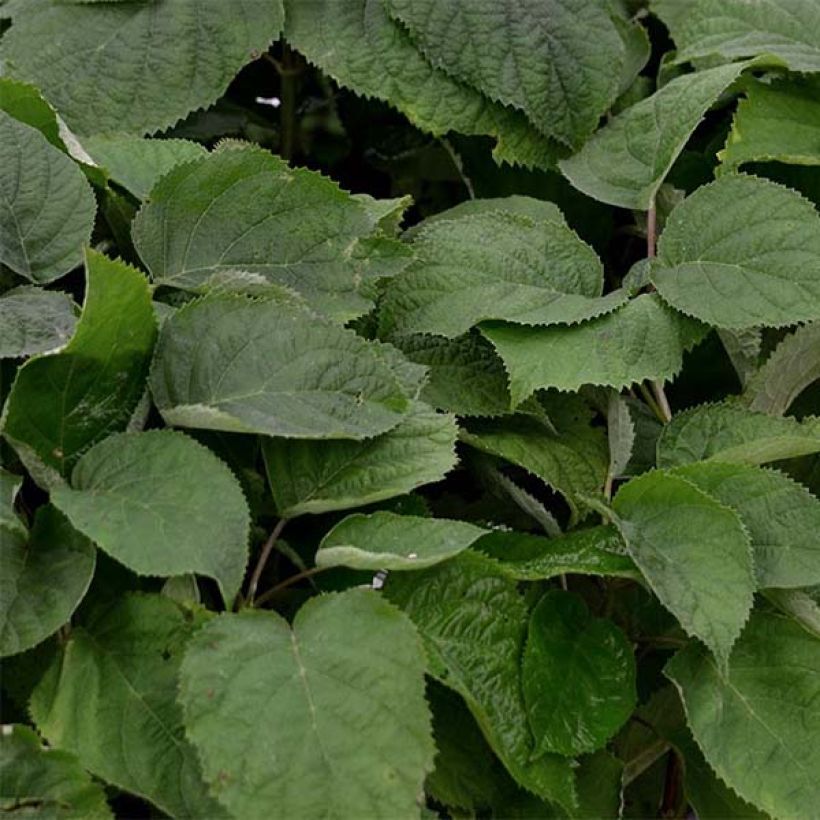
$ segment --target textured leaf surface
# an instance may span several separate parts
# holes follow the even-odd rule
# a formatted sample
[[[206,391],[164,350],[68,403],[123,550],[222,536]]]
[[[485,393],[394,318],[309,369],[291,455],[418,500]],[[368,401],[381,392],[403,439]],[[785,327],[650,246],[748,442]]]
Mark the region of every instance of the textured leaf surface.
[[[106,609],[102,608],[85,628],[75,628],[59,656],[36,687],[29,706],[36,725],[51,745],[77,754],[84,767],[102,779],[145,798],[173,817],[221,817],[225,814],[207,794],[194,748],[184,739],[181,708],[176,704],[177,676],[184,648],[199,624],[166,596],[128,594]]]
[[[0,109],[10,114],[14,119],[27,124],[40,131],[52,145],[62,150],[64,146],[59,133],[59,127],[55,111],[43,98],[35,86],[15,80],[6,76],[0,79]]]
[[[413,244],[416,261],[389,284],[381,312],[382,326],[388,333],[430,333],[451,337],[459,336],[481,321],[495,319],[524,324],[574,323],[613,310],[626,301],[627,293],[618,290],[600,299],[603,282],[603,270],[598,256],[567,227],[555,221],[536,221],[522,215],[500,211],[463,216],[454,221],[443,220],[432,223],[419,234]]]
[[[536,127],[570,145],[579,143],[595,129],[598,120],[617,93],[624,46],[604,3],[594,0],[520,0],[511,6],[486,0],[449,0],[443,3],[430,0],[387,0],[388,11],[407,26],[411,36],[430,62],[501,103],[522,109]]]
[[[521,692],[520,659],[526,635],[527,609],[512,580],[501,575],[488,558],[467,552],[447,562],[423,571],[392,576],[386,586],[388,597],[404,609],[416,624],[425,643],[429,673],[462,695],[488,741],[513,777],[528,790],[571,808],[575,803],[573,776],[569,761],[555,755],[544,755],[533,761],[534,744],[527,725],[526,710]]]
[[[780,326],[820,317],[820,216],[812,204],[794,191],[762,178],[744,175],[727,175],[697,190],[676,208],[670,216],[658,246],[659,265],[653,269],[651,278],[663,298],[677,309],[718,327],[745,328],[756,326]]]
[[[370,310],[372,300],[363,294],[363,281],[392,272],[390,254],[399,254],[399,268],[409,260],[407,248],[397,241],[383,238],[372,246],[362,241],[375,231],[373,220],[365,205],[321,174],[305,169],[292,169],[281,159],[256,147],[227,147],[201,159],[174,168],[158,184],[136,218],[133,229],[134,244],[156,282],[188,289],[206,289],[216,276],[243,273],[249,286],[269,283],[294,289],[318,310],[344,322]]]
[[[345,566],[357,569],[413,570],[426,568],[453,557],[466,549],[488,531],[482,528],[462,521],[398,515],[387,511],[381,511],[368,515],[357,513],[344,519],[324,536],[315,557],[317,566]]]
[[[710,765],[739,795],[774,817],[809,817],[815,810],[820,793],[816,772],[820,766],[820,748],[816,742],[820,726],[820,712],[817,705],[820,692],[820,642],[786,617],[755,611],[731,655],[728,676],[721,676],[714,662],[703,648],[693,642],[667,665],[667,673],[677,685],[686,709],[687,719],[696,740]]]
[[[139,574],[165,576],[197,572],[217,579],[226,602],[231,603],[241,585],[247,560],[249,525],[248,509],[239,484],[226,465],[205,448],[180,432],[165,430],[111,436],[87,452],[73,469],[72,488],[62,487],[53,490],[52,499],[77,528],[94,540],[100,548]]]
[[[138,270],[89,250],[86,255],[86,292],[85,303],[73,337],[67,346],[59,353],[31,358],[19,370],[4,410],[3,433],[14,445],[30,470],[37,470],[36,462],[45,465],[46,471],[67,474],[82,452],[114,431],[124,429],[143,392],[156,330],[148,283]],[[38,481],[53,480],[44,475],[35,475]]]
[[[629,406],[622,396],[615,390],[609,392],[607,403],[607,435],[610,454],[608,476],[615,478],[625,475],[629,462],[632,458],[636,437],[636,426],[631,414]]]
[[[56,291],[46,291],[35,288],[21,287],[13,290],[0,297],[0,358],[29,356],[63,347],[73,334],[76,322],[73,302],[66,294]]]
[[[499,353],[509,373],[513,405],[518,405],[536,390],[548,387],[574,391],[585,384],[609,385],[618,389],[645,379],[669,379],[681,369],[683,352],[696,344],[707,332],[703,325],[668,308],[653,294],[643,294],[610,314],[573,327],[525,328],[493,323],[484,324],[481,329]]]
[[[744,65],[728,65],[675,78],[649,97],[629,107],[596,133],[577,154],[559,162],[560,169],[575,187],[598,200],[621,207],[644,210],[650,207],[664,179],[689,138],[709,108],[723,91],[738,77]]]
[[[820,452],[820,421],[811,417],[801,422],[791,418],[778,418],[731,403],[701,405],[679,414],[663,429],[657,443],[657,461],[659,467],[669,467],[704,460],[755,465]]]
[[[0,110],[0,261],[18,274],[34,282],[45,283],[58,278],[77,266],[82,261],[82,248],[90,241],[96,208],[93,193],[81,170],[69,157],[48,142],[41,132]]]
[[[150,379],[154,401],[168,424],[172,425],[302,438],[340,438],[361,439],[382,433],[397,425],[409,403],[397,376],[374,343],[370,343],[353,333],[307,312],[270,301],[255,301],[238,296],[219,296],[196,301],[176,312],[162,327]]]
[[[5,656],[21,652],[38,644],[67,622],[89,587],[95,567],[95,551],[92,543],[73,528],[60,512],[48,506],[38,509],[30,536],[0,522],[0,562],[4,570],[0,582],[0,655]]]
[[[553,752],[571,756],[600,749],[628,718],[635,706],[635,661],[628,637],[610,620],[591,617],[582,598],[560,590],[550,590],[542,597],[530,616],[527,641],[522,660],[522,685],[530,726],[536,741],[536,753]]]
[[[755,586],[750,540],[738,515],[688,481],[678,476],[656,470],[634,479],[620,489],[612,504],[629,554],[641,570],[662,604],[674,614],[688,633],[701,639],[713,652],[721,665],[725,665],[733,644],[739,635],[751,609]]]
[[[725,505],[735,510],[740,517],[751,538],[756,578],[760,587],[793,588],[820,583],[820,501],[803,487],[781,473],[743,465],[732,465],[708,462],[680,467],[676,472]]]
[[[283,22],[282,1],[238,0],[230,5],[194,0],[143,2],[53,3],[49,0],[27,1],[24,14],[15,14],[13,27],[4,39],[3,55],[11,75],[35,83],[74,131],[82,135],[117,130],[143,134],[165,128],[195,109],[209,105],[219,97],[242,66],[264,50],[279,36]]]
[[[0,736],[0,811],[24,816],[28,814],[62,820],[69,818],[97,819],[113,817],[101,786],[93,782],[76,757],[68,753],[45,748],[34,731],[24,725],[5,725]]]
[[[357,589],[313,599],[298,612],[292,628],[272,611],[225,614],[204,627],[189,646],[180,674],[180,699],[185,712],[186,732],[198,749],[206,773],[219,800],[237,817],[257,817],[261,807],[274,807],[284,816],[297,818],[403,818],[418,817],[418,800],[425,774],[432,768],[434,750],[428,709],[424,696],[424,661],[418,636],[408,618],[371,591]]]
[[[363,442],[341,441],[316,442],[272,438],[263,440],[263,451],[267,473],[277,509],[283,517],[345,509],[379,501],[407,493],[419,486],[442,479],[456,464],[455,445],[457,430],[453,416],[439,414],[420,402],[415,402],[402,422],[389,432]]]

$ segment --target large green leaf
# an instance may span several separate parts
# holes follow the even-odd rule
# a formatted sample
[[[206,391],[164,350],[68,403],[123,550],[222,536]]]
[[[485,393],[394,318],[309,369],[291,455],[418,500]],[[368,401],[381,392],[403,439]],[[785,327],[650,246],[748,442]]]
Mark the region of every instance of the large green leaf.
[[[39,483],[53,483],[58,473],[66,476],[82,452],[111,433],[125,428],[143,392],[156,330],[148,283],[142,273],[119,261],[113,261],[93,250],[86,253],[86,293],[84,307],[74,335],[68,345],[56,354],[33,357],[20,368],[4,409],[2,433],[15,447]]]
[[[82,247],[90,241],[96,207],[93,193],[81,170],[69,157],[48,142],[41,132],[0,110],[0,262],[16,273],[34,282],[45,283],[58,278],[77,266],[82,261]]]
[[[651,278],[662,297],[675,308],[713,325],[729,328],[747,328],[755,326],[782,326],[820,317],[820,216],[812,204],[794,191],[762,178],[740,174],[722,176],[717,181],[701,187],[675,208],[668,220],[658,246],[658,265],[652,269]]]
[[[780,418],[753,411],[734,403],[700,405],[676,415],[662,431],[657,443],[657,462],[659,467],[669,467],[704,460],[755,465],[820,452],[820,420],[811,417],[801,422],[791,418]]]
[[[55,111],[43,98],[35,86],[5,76],[0,78],[0,110],[5,111],[17,120],[33,127],[41,132],[50,143],[61,150],[65,147],[59,132],[59,125]]]
[[[378,346],[339,326],[302,310],[268,301],[257,301],[240,296],[222,295],[191,302],[168,319],[162,327],[150,378],[153,399],[167,423],[171,425],[302,438],[334,438],[361,439],[380,434],[398,425],[409,402],[397,375]]]
[[[682,477],[656,470],[634,479],[620,489],[613,502],[617,523],[627,545],[627,550],[664,606],[676,616],[687,633],[699,637],[712,651],[724,667],[732,647],[740,633],[751,609],[755,584],[750,540],[739,517],[735,512]]]
[[[12,28],[4,38],[2,52],[10,75],[35,83],[75,132],[84,134],[118,130],[141,134],[166,128],[192,111],[215,102],[242,66],[266,50],[279,35],[283,22],[282,0],[237,0],[229,5],[198,0],[155,0],[148,2],[65,3],[48,0],[29,0],[23,12],[14,14]]]
[[[524,600],[516,590],[515,582],[498,571],[490,559],[468,551],[453,559],[424,571],[391,575],[386,587],[387,596],[402,607],[416,624],[425,642],[429,673],[462,695],[488,741],[513,777],[528,790],[572,809],[576,803],[572,769],[569,760],[549,753],[533,759],[535,747],[527,722],[527,714],[521,690],[520,659],[525,640],[528,616]]]
[[[315,560],[317,566],[345,566],[357,569],[411,570],[423,569],[453,557],[466,549],[488,531],[464,521],[398,515],[388,511],[378,511],[369,515],[358,513],[348,516],[331,529],[321,541]]]
[[[73,303],[67,295],[58,291],[48,291],[32,287],[20,287],[12,290],[0,297],[0,358],[22,357],[54,350],[63,347],[73,334],[76,322]]]
[[[257,147],[231,145],[193,162],[175,167],[156,185],[134,221],[133,231],[134,245],[157,283],[201,291],[230,276],[245,282],[248,288],[262,288],[267,284],[287,287],[302,295],[316,309],[343,322],[367,312],[373,303],[366,291],[367,280],[395,272],[409,262],[409,251],[403,244],[389,238],[367,239],[376,230],[366,205],[317,172],[289,167],[283,160]]]
[[[457,432],[454,417],[440,414],[420,402],[414,402],[404,420],[391,431],[363,442],[343,441],[312,442],[280,438],[266,438],[262,444],[266,469],[277,509],[282,517],[346,509],[383,500],[407,493],[419,486],[442,479],[456,464],[455,444]]]
[[[550,590],[542,597],[530,616],[527,641],[522,660],[522,685],[530,726],[536,741],[536,753],[553,752],[569,756],[594,751],[604,746],[629,717],[636,703],[635,679],[636,675],[634,654],[627,637],[611,620],[591,617],[583,598],[560,590]]]
[[[559,162],[560,169],[575,187],[598,200],[621,207],[646,210],[652,205],[663,181],[691,135],[709,108],[723,91],[738,77],[744,65],[728,65],[682,76],[674,79],[650,96],[623,111],[591,138],[577,154]]]
[[[88,771],[122,789],[144,797],[173,817],[223,817],[225,812],[208,796],[195,750],[184,738],[181,709],[176,702],[178,672],[185,647],[204,616],[191,616],[169,598],[157,595],[130,594],[97,611],[85,628],[75,628],[61,652],[33,692],[30,708],[35,724],[52,746],[75,753]]]
[[[382,330],[399,334],[429,333],[450,337],[459,336],[483,320],[502,320],[528,325],[570,324],[614,310],[628,299],[625,291],[616,291],[600,299],[603,282],[603,268],[595,252],[564,225],[554,221],[534,220],[524,215],[498,211],[433,222],[418,235],[413,244],[416,259],[409,268],[388,285],[381,312]]]
[[[512,402],[515,407],[538,389],[549,387],[573,391],[585,384],[609,385],[618,389],[646,379],[669,379],[681,370],[683,353],[703,338],[706,332],[705,326],[668,308],[655,294],[643,294],[608,315],[571,327],[527,328],[497,323],[485,323],[480,329],[494,346],[503,360],[510,376]]]
[[[512,5],[500,5],[492,0],[387,0],[388,11],[409,29],[410,35],[430,62],[494,100],[523,110],[532,123],[547,134],[571,145],[578,145],[594,130],[599,118],[617,95],[624,47],[606,4],[600,0],[520,0]]]
[[[424,696],[424,661],[420,641],[408,618],[371,591],[357,589],[312,599],[298,612],[292,628],[276,613],[247,611],[236,615],[225,614],[204,627],[187,650],[180,674],[180,701],[184,708],[186,732],[197,748],[214,795],[237,817],[262,818],[274,812],[288,818],[417,818],[424,775],[432,768],[434,750],[428,709]]]
[[[756,577],[760,587],[788,588],[809,586],[820,582],[820,501],[803,487],[781,473],[756,467],[708,462],[692,464],[676,469],[675,473],[682,476],[719,501],[737,512],[750,536]]]
[[[105,792],[99,784],[93,782],[76,757],[68,753],[46,748],[32,729],[22,725],[4,725],[0,734],[0,811],[13,815],[46,818],[54,820],[101,820],[114,817],[106,801]]]
[[[75,526],[95,541],[99,547],[140,575],[169,576],[195,571],[217,579],[226,603],[231,604],[242,582],[248,554],[249,514],[241,487],[226,465],[204,447],[178,431],[153,431],[113,435],[86,452],[73,470],[70,487],[54,488],[52,502],[67,515]]]
[[[728,675],[722,675],[707,651],[693,642],[667,665],[667,673],[679,689],[693,735],[710,765],[740,796],[777,818],[810,817],[816,812],[820,789],[816,774],[820,766],[820,745],[816,743],[820,727],[820,713],[816,707],[820,693],[820,642],[787,617],[755,611],[731,655]]]

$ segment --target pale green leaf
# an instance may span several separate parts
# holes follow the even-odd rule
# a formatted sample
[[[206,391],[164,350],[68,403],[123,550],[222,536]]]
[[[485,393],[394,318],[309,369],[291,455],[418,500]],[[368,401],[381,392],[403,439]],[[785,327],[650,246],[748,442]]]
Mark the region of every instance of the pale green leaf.
[[[663,429],[657,443],[657,462],[659,467],[669,467],[704,460],[755,465],[820,452],[820,419],[808,418],[801,422],[791,418],[781,418],[750,410],[738,404],[724,403],[700,405],[678,414]]]
[[[602,298],[603,268],[595,252],[566,226],[554,221],[536,221],[524,215],[498,211],[470,215],[431,223],[414,239],[413,248],[416,259],[404,272],[389,283],[381,310],[382,329],[388,333],[430,333],[450,337],[459,336],[483,320],[501,320],[524,324],[572,324],[613,310],[627,301],[626,291],[615,291]]]
[[[717,181],[696,190],[673,211],[658,244],[658,265],[652,269],[651,279],[662,297],[675,308],[715,326],[731,328],[747,328],[755,326],[782,326],[820,317],[820,217],[812,203],[794,191],[762,178],[740,174],[722,176]]]
[[[64,148],[55,111],[43,98],[35,86],[6,77],[0,77],[0,110],[5,111],[17,120],[33,127],[40,131],[50,143],[61,150]]]
[[[0,299],[0,358],[15,358],[56,350],[63,347],[73,334],[76,321],[73,301],[65,294],[58,291],[48,291],[30,287],[20,287],[5,293]]]
[[[358,589],[311,599],[298,613],[292,627],[276,613],[256,611],[222,615],[204,627],[188,647],[180,675],[180,698],[185,714],[186,733],[196,746],[214,795],[237,817],[261,817],[272,811],[287,818],[417,818],[424,776],[432,767],[434,752],[429,713],[424,696],[424,660],[418,636],[408,618],[371,591]]]
[[[755,572],[759,587],[794,588],[820,583],[820,501],[807,490],[782,473],[750,466],[705,462],[677,468],[674,473],[682,476],[723,504],[735,510],[749,534],[752,546]]]
[[[611,620],[591,617],[583,598],[560,590],[550,590],[542,597],[530,616],[527,641],[522,660],[522,686],[530,727],[536,740],[536,755],[551,751],[570,756],[594,751],[604,746],[629,717],[636,704],[636,669],[632,648],[626,636]]]
[[[149,286],[143,274],[127,265],[90,250],[86,252],[86,295],[82,313],[71,341],[58,354],[34,356],[19,369],[4,409],[2,433],[15,447],[39,483],[53,483],[57,472],[66,476],[82,452],[111,433],[125,428],[143,393],[156,331]]]
[[[0,524],[8,529],[18,531],[25,536],[27,530],[15,511],[15,501],[23,481],[22,476],[16,475],[0,468]]]
[[[576,188],[598,200],[617,206],[642,210],[648,210],[667,174],[706,112],[724,90],[740,75],[744,65],[729,65],[682,76],[671,81],[653,94],[620,113],[601,129],[573,156],[558,163],[561,171]]]
[[[764,591],[765,597],[780,610],[791,618],[816,638],[820,639],[820,605],[810,594],[798,589],[769,589]]]
[[[16,273],[34,282],[45,283],[57,279],[81,263],[83,246],[90,241],[96,207],[93,193],[81,170],[69,157],[48,142],[38,130],[0,111],[0,262]]]
[[[74,755],[44,747],[36,733],[25,725],[4,725],[0,734],[0,811],[11,816],[24,816],[55,820],[104,820],[114,817],[106,801],[105,792],[99,784],[95,784]]]
[[[610,390],[608,398],[607,417],[607,435],[610,455],[608,476],[615,478],[625,475],[627,467],[632,457],[636,436],[636,426],[632,418],[629,406],[621,395],[616,390]]]
[[[782,416],[804,389],[820,378],[820,321],[800,327],[784,339],[757,372],[749,379],[744,392],[743,401],[751,410]]]
[[[239,70],[262,52],[279,36],[283,23],[282,0],[236,0],[229,5],[198,0],[174,0],[170,2],[65,3],[48,0],[26,0],[25,12],[14,15],[12,29],[4,36],[2,53],[9,75],[34,83],[78,135],[112,131],[147,133],[165,128],[194,110],[210,105],[222,94]]]
[[[363,205],[369,216],[373,227],[388,236],[396,236],[400,231],[400,227],[406,211],[412,204],[413,200],[410,195],[389,199],[377,199],[365,193],[353,194],[353,198]]]
[[[75,753],[84,767],[99,778],[146,799],[171,816],[182,818],[220,818],[226,815],[208,795],[195,750],[184,737],[182,711],[176,702],[178,672],[185,647],[204,616],[193,618],[166,596],[130,594],[97,612],[93,620],[83,628],[75,628],[58,657],[34,689],[29,708],[39,730],[53,747]]]
[[[30,535],[0,523],[0,565],[4,569],[0,578],[0,656],[12,655],[30,648],[44,640],[68,621],[89,587],[95,568],[95,550],[90,541],[74,529],[61,513],[50,506],[38,508]]]
[[[521,689],[520,660],[525,641],[528,616],[527,608],[513,581],[501,574],[490,559],[469,551],[449,561],[418,573],[398,573],[391,575],[385,587],[388,597],[404,609],[418,627],[427,651],[428,673],[462,695],[489,743],[515,780],[533,793],[572,809],[576,803],[573,773],[569,759],[549,754],[533,759],[535,747],[529,728]]]
[[[710,765],[740,796],[776,818],[809,817],[815,813],[820,794],[820,786],[816,774],[820,767],[820,745],[816,743],[820,727],[820,711],[816,708],[820,691],[820,642],[785,616],[754,612],[732,654],[727,675],[722,675],[707,651],[693,642],[667,665],[667,674],[678,687],[694,737]]]
[[[705,326],[668,308],[655,294],[643,294],[610,314],[572,327],[527,328],[488,322],[481,327],[482,332],[496,348],[509,373],[513,406],[517,405],[538,389],[549,387],[573,391],[585,384],[607,385],[619,389],[645,379],[668,380],[680,371],[684,353],[702,339],[706,332]]]
[[[398,377],[378,345],[309,312],[270,301],[258,301],[235,295],[220,295],[191,302],[166,320],[162,327],[149,380],[155,403],[169,425],[302,438],[338,438],[361,439],[380,434],[398,425],[409,403]]]
[[[455,445],[457,430],[453,416],[438,413],[419,402],[413,404],[405,419],[391,431],[363,442],[343,441],[316,442],[271,438],[262,441],[265,465],[277,510],[284,517],[346,509],[372,503],[408,493],[416,487],[442,479],[456,464]]]
[[[230,604],[240,589],[248,556],[249,514],[241,487],[227,466],[203,446],[179,432],[167,430],[112,435],[84,454],[72,472],[71,489],[62,486],[51,491],[54,504],[104,551],[140,575],[168,576],[194,571],[217,579],[225,601]]]
[[[741,385],[745,387],[750,378],[758,369],[762,345],[763,334],[761,328],[747,328],[738,330],[718,329],[717,333],[736,372]]]
[[[736,513],[682,477],[656,470],[634,479],[619,489],[613,503],[616,521],[627,545],[627,550],[664,606],[676,616],[687,633],[703,640],[723,667],[751,609],[755,584],[750,539]]]
[[[486,529],[462,521],[400,515],[387,511],[378,511],[368,515],[358,513],[348,516],[331,529],[322,539],[315,557],[316,565],[324,567],[345,566],[355,569],[413,570],[427,568],[457,555],[487,533]]]
[[[498,4],[490,0],[387,0],[388,11],[407,27],[413,40],[432,64],[474,87],[493,100],[522,109],[537,128],[569,145],[579,145],[594,129],[600,117],[617,94],[624,54],[623,43],[604,3],[599,0],[520,0],[512,6]]]

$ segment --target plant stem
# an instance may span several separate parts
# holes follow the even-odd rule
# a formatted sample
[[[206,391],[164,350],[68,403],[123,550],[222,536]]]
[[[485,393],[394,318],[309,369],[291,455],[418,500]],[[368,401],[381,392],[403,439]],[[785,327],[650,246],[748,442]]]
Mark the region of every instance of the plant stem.
[[[448,154],[459,176],[467,191],[468,195],[471,200],[475,199],[475,193],[472,182],[469,177],[465,173],[462,160],[450,142],[445,138],[441,138],[439,141]]]
[[[255,595],[263,571],[277,540],[279,537],[288,519],[283,518],[278,521],[262,549],[249,583],[247,596],[246,600],[247,606],[253,607]]]
[[[653,392],[658,406],[661,413],[661,419],[664,424],[669,423],[672,418],[672,412],[661,381],[654,379],[651,383]]]
[[[646,403],[650,408],[654,414],[663,424],[667,423],[667,419],[664,414],[661,408],[656,401],[649,389],[641,382],[639,386],[640,391]]]
[[[276,593],[286,588],[299,581],[313,576],[330,568],[328,567],[314,567],[302,571],[286,579],[260,595],[256,601],[257,605],[264,603],[274,597]]]
[[[660,816],[664,818],[680,818],[684,807],[683,788],[683,772],[680,759],[676,751],[672,747],[668,754],[663,796],[660,812]]]

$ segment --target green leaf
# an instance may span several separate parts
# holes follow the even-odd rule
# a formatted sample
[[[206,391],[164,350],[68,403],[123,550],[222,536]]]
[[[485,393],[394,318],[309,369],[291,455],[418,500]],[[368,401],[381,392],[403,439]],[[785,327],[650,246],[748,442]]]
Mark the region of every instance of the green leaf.
[[[550,590],[542,597],[530,616],[527,642],[522,661],[522,685],[530,726],[536,739],[536,755],[551,751],[570,756],[600,749],[618,730],[636,707],[635,660],[629,640],[613,622],[603,618],[592,618],[582,598],[560,590]]]
[[[112,131],[146,133],[166,128],[190,112],[215,102],[242,66],[260,54],[279,36],[283,23],[282,1],[238,0],[229,7],[220,3],[180,0],[174,2],[56,3],[46,0],[33,0],[25,3],[25,12],[14,16],[12,28],[3,39],[3,55],[9,75],[34,83],[77,134],[88,134]]]
[[[74,529],[62,514],[49,505],[38,509],[30,535],[0,522],[0,564],[4,568],[0,582],[0,656],[13,655],[35,646],[47,638],[68,621],[88,590],[95,569],[95,549],[90,541]]]
[[[657,443],[657,462],[659,467],[668,467],[705,460],[754,465],[820,452],[820,420],[811,417],[801,422],[791,418],[780,418],[752,411],[740,405],[728,403],[700,405],[678,414],[663,429]]]
[[[778,615],[754,612],[732,654],[727,675],[721,675],[709,654],[696,644],[689,645],[668,664],[666,671],[678,688],[685,706],[688,723],[706,759],[720,777],[744,799],[775,817],[809,817],[815,810],[820,793],[816,772],[820,766],[820,748],[816,741],[820,727],[820,715],[816,707],[820,684],[820,642],[789,619]]]
[[[142,272],[90,250],[86,254],[86,290],[85,303],[73,337],[67,346],[56,354],[33,357],[20,368],[4,408],[3,434],[17,450],[39,483],[55,483],[57,473],[66,476],[83,451],[113,432],[124,429],[144,390],[156,329],[148,284]]]
[[[113,817],[101,785],[93,782],[74,755],[44,747],[35,732],[23,725],[3,725],[0,736],[0,811],[19,816],[34,816],[59,820],[87,820]]]
[[[656,471],[633,479],[619,490],[613,502],[617,523],[627,545],[627,550],[664,606],[676,616],[688,634],[698,637],[709,647],[723,668],[751,610],[755,587],[750,540],[737,514],[687,480],[677,475]]]
[[[139,574],[165,577],[194,571],[216,579],[227,604],[232,602],[243,580],[248,555],[249,513],[240,485],[226,465],[204,447],[178,431],[157,430],[140,433],[127,433],[111,436],[84,454],[74,469],[71,480],[72,488],[58,487],[51,492],[53,502],[77,528],[94,540],[100,548]]]
[[[315,557],[316,565],[324,567],[345,566],[356,569],[413,570],[426,568],[453,557],[466,549],[483,535],[487,533],[486,529],[462,521],[399,515],[386,511],[379,511],[369,515],[359,513],[348,516],[331,529],[323,538]]]
[[[382,237],[368,244],[364,240],[376,230],[371,215],[363,203],[317,172],[291,168],[281,159],[255,146],[226,146],[201,159],[175,167],[161,179],[137,215],[133,228],[134,245],[157,283],[192,290],[204,290],[226,275],[242,276],[249,287],[269,284],[288,287],[303,296],[313,308],[343,322],[368,312],[373,300],[366,292],[368,281],[393,272],[396,253],[402,266],[409,261],[409,250],[397,241]]]
[[[726,169],[733,169],[747,162],[776,161],[801,165],[820,165],[820,81],[815,77],[797,78],[766,83],[751,80],[746,87],[744,96],[738,105],[726,144],[718,156]],[[820,56],[820,41],[817,50]]]
[[[723,504],[735,510],[750,535],[756,577],[759,587],[794,588],[820,583],[820,501],[801,485],[779,472],[755,467],[708,462],[692,464],[676,469],[675,473],[683,477]]]
[[[533,760],[535,748],[527,723],[527,715],[521,691],[520,660],[524,645],[528,615],[524,600],[516,590],[515,582],[501,574],[489,558],[466,551],[456,558],[421,572],[391,575],[386,587],[388,597],[404,609],[418,627],[427,651],[428,673],[462,695],[489,743],[515,780],[533,793],[572,809],[576,803],[571,762],[557,755],[543,755]]]
[[[556,431],[552,431],[537,419],[530,416],[519,415],[496,420],[476,420],[468,422],[460,434],[460,439],[472,447],[506,460],[526,469],[563,495],[570,507],[572,524],[584,515],[586,508],[581,498],[585,496],[600,496],[606,478],[608,457],[606,438],[601,429],[592,427],[585,419],[572,420],[562,424]]]
[[[183,651],[204,616],[191,617],[166,596],[129,594],[103,610],[84,628],[74,628],[63,650],[33,692],[29,710],[38,728],[53,747],[75,753],[84,767],[96,776],[120,788],[144,798],[172,817],[224,817],[220,807],[207,794],[196,753],[183,734],[182,711],[176,702],[177,678]]]
[[[439,137],[451,131],[494,137],[497,141],[495,155],[497,160],[534,167],[551,168],[554,164],[557,146],[539,133],[522,114],[495,103],[477,91],[430,64],[415,47],[405,29],[390,18],[382,0],[309,0],[286,0],[285,38],[305,57],[337,82],[361,95],[385,101],[403,113],[414,125]]]
[[[0,299],[0,358],[16,358],[56,350],[63,347],[73,334],[76,322],[73,301],[65,294],[58,291],[47,291],[31,287],[18,287],[4,294]]]
[[[431,63],[497,101],[521,109],[538,129],[569,145],[578,145],[594,130],[600,117],[617,94],[625,48],[604,3],[596,0],[521,0],[513,6],[501,6],[489,0],[452,0],[444,4],[428,0],[387,0],[389,13],[405,25],[420,50]]]
[[[791,589],[769,589],[764,592],[765,597],[781,611],[787,615],[816,638],[820,639],[820,606],[815,599],[804,591]]]
[[[282,517],[347,509],[402,495],[419,486],[440,480],[455,466],[457,460],[454,450],[457,430],[453,416],[437,413],[422,403],[415,402],[402,422],[389,432],[363,442],[341,441],[314,442],[273,438],[262,440],[265,465],[277,510]]]
[[[98,165],[102,166],[111,178],[139,199],[146,199],[157,181],[177,165],[201,158],[206,152],[204,148],[196,143],[180,139],[147,139],[120,133],[91,135],[82,139],[82,147]]]
[[[277,613],[253,611],[223,615],[205,626],[188,647],[180,675],[180,698],[185,714],[186,733],[196,746],[214,795],[237,817],[255,817],[273,806],[282,817],[335,817],[418,818],[418,803],[425,774],[431,769],[434,752],[429,713],[424,696],[424,662],[419,639],[409,620],[372,591],[356,589],[312,599],[298,612],[292,628]]]
[[[668,380],[681,370],[683,353],[702,339],[706,332],[705,326],[668,308],[655,294],[643,294],[610,314],[572,327],[526,328],[494,323],[482,324],[481,331],[495,347],[504,362],[510,377],[510,387],[513,405],[517,406],[538,389],[549,387],[573,391],[585,384],[607,385],[619,389],[645,379]]]
[[[16,498],[23,481],[22,477],[6,471],[0,467],[0,525],[10,530],[14,530],[24,535],[26,534],[26,529],[14,508]]]
[[[650,96],[629,107],[597,132],[578,153],[558,163],[561,171],[577,189],[596,199],[613,205],[640,210],[648,210],[673,164],[710,106],[740,74],[745,65],[729,65],[685,75],[674,79]]]
[[[804,389],[820,378],[820,321],[800,327],[782,341],[760,369],[747,382],[743,397],[744,403],[752,410],[774,415],[783,415]]]
[[[41,132],[52,145],[63,151],[64,145],[59,132],[59,126],[55,111],[42,97],[39,91],[35,86],[15,80],[9,77],[0,77],[0,110],[4,111],[11,115],[14,119],[31,126]]]
[[[670,215],[658,246],[658,265],[652,269],[651,279],[665,301],[683,312],[716,326],[730,328],[748,328],[754,326],[782,326],[820,317],[820,216],[812,204],[794,191],[765,179],[740,174],[723,176],[713,183],[701,187],[683,201]]]
[[[611,390],[608,395],[607,418],[607,434],[610,456],[608,476],[615,478],[620,477],[626,474],[627,467],[632,457],[636,436],[636,425],[632,418],[629,406],[617,391]]]
[[[153,399],[168,425],[303,438],[338,438],[361,439],[380,434],[398,425],[409,403],[398,377],[376,344],[303,310],[269,301],[256,301],[240,296],[222,295],[191,302],[166,320],[161,330],[150,378]]]
[[[413,244],[416,259],[405,272],[389,283],[381,309],[382,330],[388,334],[429,333],[451,337],[459,336],[483,320],[502,320],[523,324],[572,324],[613,310],[627,301],[626,291],[616,291],[600,299],[603,282],[603,268],[595,252],[564,225],[554,221],[535,221],[524,215],[498,211],[433,222],[418,235]]]
[[[94,195],[82,172],[72,160],[48,142],[41,132],[0,110],[0,261],[16,273],[34,282],[46,283],[63,276],[82,261],[82,249],[90,240],[96,209]]]

